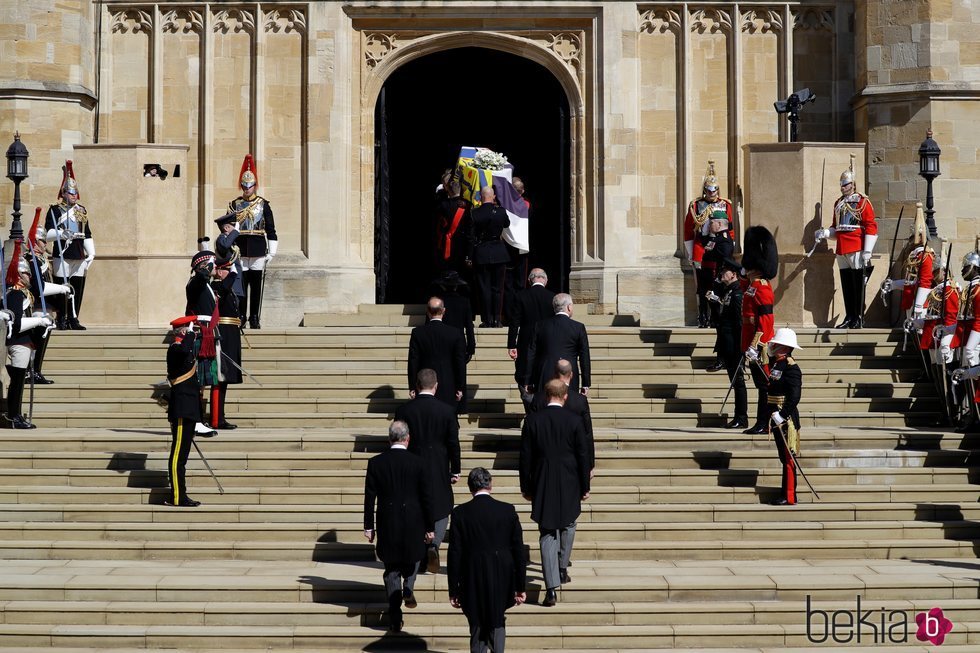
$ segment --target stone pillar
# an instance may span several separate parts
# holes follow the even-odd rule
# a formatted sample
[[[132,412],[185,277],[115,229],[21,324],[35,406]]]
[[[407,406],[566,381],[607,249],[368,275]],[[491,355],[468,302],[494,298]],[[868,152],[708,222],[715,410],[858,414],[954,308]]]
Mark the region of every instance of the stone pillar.
[[[80,201],[87,209],[96,246],[96,258],[89,270],[80,321],[89,326],[116,326],[161,327],[184,312],[186,301],[184,290],[189,275],[192,252],[187,243],[196,233],[196,216],[187,212],[187,145],[134,144],[130,145],[75,145],[74,168],[80,191]],[[144,177],[144,164],[158,163],[169,172],[167,179]],[[180,165],[181,177],[174,174]]]
[[[858,189],[864,189],[865,149],[862,143],[830,143],[783,142],[744,145],[746,178],[745,197],[745,227],[764,225],[775,235],[780,257],[779,275],[773,281],[776,300],[776,324],[784,325],[830,327],[843,318],[843,296],[840,291],[833,240],[819,245],[811,257],[806,256],[814,245],[813,235],[817,228],[831,226],[833,206],[840,195],[839,177],[847,169],[853,153]],[[885,314],[879,298],[874,291],[885,277],[890,239],[881,238],[876,247],[873,272],[866,294],[868,321],[873,324],[883,322]]]

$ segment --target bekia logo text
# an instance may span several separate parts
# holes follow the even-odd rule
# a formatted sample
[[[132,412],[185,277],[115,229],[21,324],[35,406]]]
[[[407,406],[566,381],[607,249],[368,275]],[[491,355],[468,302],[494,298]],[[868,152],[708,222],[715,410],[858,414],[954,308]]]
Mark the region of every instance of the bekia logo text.
[[[908,642],[909,624],[908,613],[903,610],[890,610],[883,608],[863,610],[860,595],[855,596],[855,610],[839,610],[827,611],[813,608],[811,595],[806,595],[806,636],[810,643],[821,644],[830,640],[839,644],[855,643],[892,644],[903,644]],[[917,626],[916,639],[938,646],[944,642],[946,635],[953,630],[953,623],[945,617],[941,608],[936,607],[929,611],[916,614],[915,619]]]

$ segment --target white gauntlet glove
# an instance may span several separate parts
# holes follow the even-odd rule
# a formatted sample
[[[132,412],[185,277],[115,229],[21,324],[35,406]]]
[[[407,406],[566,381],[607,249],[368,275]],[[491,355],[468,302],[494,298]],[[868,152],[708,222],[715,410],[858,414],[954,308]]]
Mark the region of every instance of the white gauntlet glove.
[[[780,416],[779,410],[772,413],[771,418],[772,422],[777,426],[782,425],[786,420]]]
[[[823,228],[817,229],[814,233],[814,238],[816,242],[818,242],[829,238],[833,234],[829,228]]]
[[[268,246],[269,250],[265,258],[267,263],[272,261],[275,256],[276,256],[278,248],[278,240],[268,240]]]
[[[960,368],[954,371],[952,375],[952,382],[955,384],[965,381],[975,379],[980,375],[980,365],[968,368]]]
[[[872,251],[862,251],[861,257],[863,263],[866,268],[872,259]]]
[[[746,360],[750,362],[754,362],[759,360],[759,353],[757,347],[751,347],[746,350],[744,354]]]
[[[710,290],[705,293],[705,298],[709,301],[720,303],[720,298],[712,291]]]

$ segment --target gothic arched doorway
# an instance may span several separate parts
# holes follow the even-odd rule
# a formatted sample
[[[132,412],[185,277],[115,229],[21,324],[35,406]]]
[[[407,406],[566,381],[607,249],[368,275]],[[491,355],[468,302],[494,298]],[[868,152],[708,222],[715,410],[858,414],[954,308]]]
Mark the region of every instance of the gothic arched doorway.
[[[543,66],[519,56],[487,48],[463,47],[433,53],[405,63],[387,78],[378,97],[375,115],[375,265],[378,303],[424,302],[426,290],[433,276],[434,194],[443,170],[454,165],[460,146],[484,146],[505,154],[515,167],[515,174],[524,180],[532,207],[530,227],[530,265],[544,268],[549,274],[549,286],[554,290],[567,290],[570,265],[570,129],[568,100],[558,80]]]

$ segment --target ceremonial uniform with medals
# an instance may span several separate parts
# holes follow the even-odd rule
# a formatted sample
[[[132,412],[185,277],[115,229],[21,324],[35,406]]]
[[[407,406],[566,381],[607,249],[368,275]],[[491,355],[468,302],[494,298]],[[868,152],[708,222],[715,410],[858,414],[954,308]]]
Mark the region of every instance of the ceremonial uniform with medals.
[[[11,428],[20,429],[36,428],[23,414],[22,407],[23,394],[27,372],[35,347],[33,330],[37,328],[45,328],[52,325],[51,319],[44,317],[33,317],[33,308],[35,296],[30,289],[32,276],[28,262],[21,254],[21,244],[18,240],[14,246],[13,254],[6,275],[7,292],[6,299],[6,307],[9,312],[10,327],[7,331],[6,345],[9,362],[7,369],[10,379],[7,398],[7,418]]]
[[[168,416],[171,426],[172,443],[168,460],[168,474],[170,481],[170,493],[165,502],[169,505],[184,507],[196,507],[200,503],[187,496],[185,480],[185,467],[195,433],[195,425],[203,419],[200,398],[201,389],[197,379],[197,341],[193,327],[196,316],[190,315],[170,322],[177,335],[167,350],[167,377],[170,388],[168,403]],[[177,331],[184,328],[190,328],[184,335]]]
[[[715,284],[715,290],[710,298],[714,307],[714,321],[717,331],[716,352],[726,371],[734,393],[734,413],[733,420],[727,424],[725,428],[748,428],[747,413],[747,395],[741,359],[744,349],[741,336],[743,327],[743,315],[742,311],[743,297],[741,283],[737,280],[727,284],[719,279]],[[738,273],[740,266],[730,259],[724,259],[719,268],[719,277],[725,269]]]
[[[220,384],[224,379],[218,361],[220,357],[220,333],[218,329],[220,316],[217,306],[217,295],[211,285],[215,262],[215,253],[209,250],[202,249],[193,257],[191,262],[192,274],[185,288],[187,302],[185,314],[193,317],[201,335],[194,340],[194,351],[196,358],[196,375],[199,388],[204,389]],[[194,428],[199,435],[214,435],[214,430],[197,423]],[[199,244],[207,243],[209,238],[201,238]]]
[[[778,259],[776,243],[771,233],[765,227],[755,226],[746,231],[744,239],[742,266],[745,271],[745,277],[742,281],[743,294],[742,309],[741,347],[750,370],[754,384],[758,392],[756,420],[754,425],[744,432],[748,434],[759,434],[768,432],[767,395],[768,388],[765,345],[774,336],[774,294],[770,280],[776,276],[778,269]]]
[[[50,282],[50,268],[48,264],[45,239],[46,231],[43,226],[39,225],[41,208],[37,207],[34,221],[28,234],[28,247],[25,255],[31,275],[31,291],[35,298],[44,298],[44,304],[38,299],[33,307],[32,318],[51,317],[50,313],[53,304],[57,303],[60,312],[72,304],[74,291],[71,285]],[[54,382],[44,377],[42,370],[43,361],[54,325],[49,327],[32,329],[35,350],[27,379],[37,384],[50,384]]]
[[[716,261],[710,257],[705,261],[704,257],[706,245],[711,241],[711,222],[716,213],[724,213],[728,219],[728,227],[725,231],[733,244],[735,235],[734,211],[731,201],[718,195],[718,182],[714,172],[714,161],[709,161],[708,171],[703,181],[703,196],[690,203],[683,223],[684,241],[687,256],[694,267],[698,308],[698,326],[705,329],[709,324],[709,308],[705,295],[711,288],[715,275]]]
[[[249,327],[257,329],[261,327],[260,321],[263,287],[263,277],[267,265],[277,253],[278,244],[273,213],[268,200],[255,194],[257,183],[257,174],[254,161],[250,153],[244,160],[239,181],[243,194],[229,204],[229,211],[235,214],[238,224],[239,235],[237,241],[241,256],[241,264],[243,272],[243,301],[240,308],[240,315],[244,321],[247,314]]]
[[[953,360],[953,349],[959,346],[956,330],[960,304],[960,289],[954,284],[950,284],[944,280],[933,287],[928,296],[925,317],[917,320],[915,326],[921,330],[920,341],[920,349],[929,352],[932,365],[950,364]]]
[[[817,240],[836,236],[836,251],[842,290],[844,295],[845,319],[836,328],[861,328],[863,324],[863,315],[865,284],[865,271],[869,268],[874,246],[877,240],[877,225],[873,206],[867,197],[856,190],[852,156],[851,167],[840,176],[840,184],[843,195],[834,203],[833,224],[829,229],[819,229],[816,235]]]
[[[802,372],[791,355],[791,351],[778,354],[771,354],[767,395],[767,401],[774,429],[779,429],[782,433],[775,433],[775,441],[782,469],[781,496],[775,503],[779,505],[795,505],[797,501],[796,493],[797,469],[793,456],[799,455],[800,447],[799,429],[800,425],[798,405],[801,398],[802,380]],[[795,332],[790,329],[781,328],[770,341],[770,345],[781,345],[795,349],[799,349]],[[787,444],[792,455],[787,451]]]
[[[510,224],[510,220],[505,210],[491,203],[485,203],[471,211],[471,259],[474,265],[477,285],[481,298],[481,310],[482,322],[480,326],[493,327],[500,327],[503,304],[505,266],[510,259],[505,243],[500,236]]]
[[[903,278],[895,280],[887,279],[882,283],[881,289],[883,296],[895,289],[902,289],[901,309],[911,313],[911,318],[922,318],[925,313],[925,303],[933,284],[933,271],[935,267],[935,252],[927,243],[927,234],[922,204],[917,202],[915,216],[909,240],[909,250],[903,264]]]
[[[68,160],[64,168],[63,180],[60,189],[60,203],[50,206],[46,216],[45,225],[47,232],[47,240],[53,242],[53,280],[61,284],[70,284],[74,291],[74,312],[58,316],[58,329],[85,330],[78,320],[83,298],[87,271],[95,257],[95,243],[91,232],[89,217],[85,208],[76,201],[80,198],[73,171],[72,161]]]
[[[960,363],[963,367],[953,372],[952,379],[954,386],[962,382],[969,382],[969,391],[962,394],[966,409],[969,413],[968,423],[963,430],[973,431],[980,421],[977,403],[980,398],[980,388],[974,380],[980,375],[980,252],[974,251],[965,255],[962,262],[962,276],[968,283],[961,296],[962,314],[957,326],[957,339],[961,348]]]
[[[216,259],[216,280],[210,284],[216,296],[218,313],[218,329],[220,344],[218,365],[221,371],[220,380],[211,386],[210,427],[217,429],[233,429],[238,427],[228,422],[225,417],[227,388],[229,384],[241,384],[243,380],[241,370],[241,326],[239,310],[238,296],[234,291],[237,274],[234,270],[235,259],[228,257]]]

